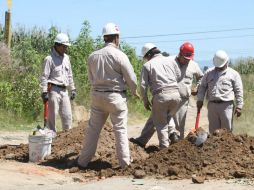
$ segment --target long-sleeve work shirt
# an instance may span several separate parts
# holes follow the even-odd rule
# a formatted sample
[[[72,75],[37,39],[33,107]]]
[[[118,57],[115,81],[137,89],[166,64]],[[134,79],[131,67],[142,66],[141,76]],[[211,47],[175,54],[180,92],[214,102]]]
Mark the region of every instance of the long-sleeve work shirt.
[[[94,52],[89,56],[88,61],[88,76],[91,84],[94,91],[117,91],[121,92],[126,90],[126,82],[130,89],[133,95],[136,94],[137,85],[137,81],[135,73],[133,68],[126,54],[117,48],[115,44],[111,43],[106,43],[104,47]]]
[[[40,84],[42,92],[47,92],[48,87],[48,83],[51,83],[62,86],[69,86],[70,90],[74,90],[75,88],[71,66],[70,62],[69,57],[68,55],[64,54],[64,56],[59,55],[53,47],[51,54],[52,55],[47,56],[44,61],[42,69],[41,82],[41,84]]]
[[[206,91],[207,93],[207,97],[208,101],[232,101],[236,98],[236,107],[242,109],[243,105],[243,87],[241,78],[238,72],[233,69],[229,67],[226,70],[222,71],[218,71],[214,68],[208,69],[204,75],[204,76],[201,81],[201,84],[199,88],[198,95],[197,93],[198,100],[203,101],[205,96]]]
[[[153,58],[144,64],[141,73],[141,87],[140,85],[141,92],[141,96],[145,101],[148,100],[147,91],[148,93],[148,87],[150,88],[151,92],[153,95],[162,90],[174,90],[178,91],[179,88],[177,82],[180,78],[180,71],[176,62],[169,57],[166,57],[161,54],[156,54]]]

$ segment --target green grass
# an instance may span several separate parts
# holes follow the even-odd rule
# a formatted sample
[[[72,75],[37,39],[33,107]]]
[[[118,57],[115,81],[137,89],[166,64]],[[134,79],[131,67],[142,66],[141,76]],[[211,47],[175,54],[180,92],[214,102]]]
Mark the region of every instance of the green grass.
[[[36,128],[37,124],[42,125],[42,121],[29,121],[26,119],[19,117],[12,113],[7,112],[4,110],[0,110],[0,131],[30,131],[35,128]]]
[[[143,101],[133,97],[131,97],[128,101],[128,109],[129,113],[128,114],[128,124],[130,125],[134,125],[138,123],[144,123],[150,115],[151,113],[152,112],[148,111],[144,108]]]
[[[234,126],[233,131],[234,134],[248,134],[250,136],[254,136],[253,122],[252,124],[250,121],[246,121],[238,119],[236,120],[235,118],[234,122]]]
[[[254,85],[253,80],[254,82],[254,75],[252,74],[248,74],[250,75],[242,75],[242,79],[244,88],[244,104],[241,117],[239,118],[234,117],[234,133],[239,134],[247,134],[251,136],[254,136],[254,130],[253,126],[254,122],[254,97]]]
[[[42,119],[34,120],[30,120],[23,118],[17,116],[11,113],[1,110],[0,113],[0,131],[33,131],[38,125],[42,127],[44,126],[43,116],[39,117]],[[61,131],[61,121],[59,116],[58,116],[56,121],[57,131]]]

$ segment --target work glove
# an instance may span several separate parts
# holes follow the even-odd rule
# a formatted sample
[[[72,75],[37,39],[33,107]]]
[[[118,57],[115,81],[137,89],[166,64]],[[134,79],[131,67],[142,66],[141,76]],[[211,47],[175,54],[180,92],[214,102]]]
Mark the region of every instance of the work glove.
[[[241,115],[241,109],[240,108],[236,108],[234,114],[235,115],[238,117],[242,116]]]
[[[145,109],[151,111],[151,106],[152,106],[150,102],[148,101],[150,100],[145,100],[143,101]]]
[[[71,93],[70,100],[74,100],[77,94],[76,89],[72,90]]]
[[[197,108],[200,110],[201,109],[203,105],[203,101],[197,101],[196,105],[197,103]]]
[[[47,102],[49,97],[48,96],[48,92],[43,92],[41,95],[41,97],[44,103]]]

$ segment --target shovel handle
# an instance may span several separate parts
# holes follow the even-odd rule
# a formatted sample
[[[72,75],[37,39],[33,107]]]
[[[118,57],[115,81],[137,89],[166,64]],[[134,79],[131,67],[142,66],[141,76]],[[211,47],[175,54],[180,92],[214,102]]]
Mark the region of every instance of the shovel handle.
[[[195,125],[195,129],[198,129],[199,125],[200,115],[200,110],[202,109],[198,109],[197,112],[196,121]]]
[[[44,127],[46,127],[48,118],[48,101],[44,102]]]

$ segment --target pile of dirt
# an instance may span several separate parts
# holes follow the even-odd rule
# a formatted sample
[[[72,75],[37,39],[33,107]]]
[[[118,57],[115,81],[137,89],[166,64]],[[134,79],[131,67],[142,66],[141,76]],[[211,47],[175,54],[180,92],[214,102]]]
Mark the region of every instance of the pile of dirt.
[[[114,134],[110,125],[105,125],[101,133],[96,155],[85,170],[79,170],[76,165],[76,160],[82,147],[82,143],[84,136],[84,132],[88,123],[84,123],[68,131],[59,132],[57,136],[53,141],[52,146],[52,154],[39,164],[43,165],[52,166],[59,169],[68,169],[70,173],[78,172],[82,174],[86,177],[104,177],[133,175],[137,178],[141,178],[147,176],[167,177],[169,179],[180,179],[191,178],[193,175],[206,177],[206,179],[217,178],[254,178],[254,138],[246,135],[235,135],[225,130],[221,130],[214,134],[209,136],[207,140],[203,145],[198,147],[194,145],[186,139],[172,145],[168,148],[158,151],[158,147],[152,146],[143,149],[131,143],[130,144],[131,155],[133,159],[132,164],[127,168],[120,170],[116,156],[115,147]],[[22,162],[28,162],[29,158],[27,144],[21,144],[17,146],[9,145],[0,146],[0,159],[5,159],[14,160]]]

